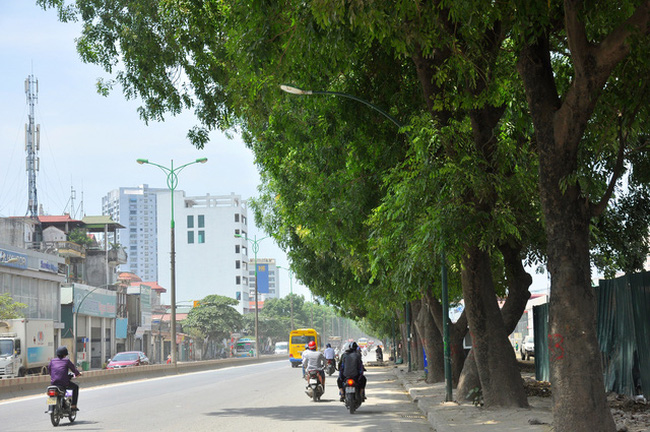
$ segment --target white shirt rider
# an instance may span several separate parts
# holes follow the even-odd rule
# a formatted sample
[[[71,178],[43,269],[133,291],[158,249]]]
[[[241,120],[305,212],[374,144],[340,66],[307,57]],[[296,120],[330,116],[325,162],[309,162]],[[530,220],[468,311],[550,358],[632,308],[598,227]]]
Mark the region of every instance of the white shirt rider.
[[[330,346],[325,349],[323,353],[326,360],[333,360],[335,357],[335,350]]]

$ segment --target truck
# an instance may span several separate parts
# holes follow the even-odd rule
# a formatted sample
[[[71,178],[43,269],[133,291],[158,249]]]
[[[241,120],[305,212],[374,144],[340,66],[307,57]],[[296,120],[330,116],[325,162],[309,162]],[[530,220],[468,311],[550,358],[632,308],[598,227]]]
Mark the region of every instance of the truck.
[[[30,374],[47,374],[49,362],[55,353],[54,340],[54,321],[45,319],[34,319],[21,318],[0,320],[0,378],[9,378],[20,377]]]

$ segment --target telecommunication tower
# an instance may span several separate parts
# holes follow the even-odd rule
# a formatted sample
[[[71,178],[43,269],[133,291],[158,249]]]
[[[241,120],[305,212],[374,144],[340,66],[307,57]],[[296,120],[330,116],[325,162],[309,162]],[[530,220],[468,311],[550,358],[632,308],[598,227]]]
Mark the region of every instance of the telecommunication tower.
[[[39,169],[39,160],[37,153],[40,147],[40,125],[35,125],[34,109],[38,98],[38,82],[33,75],[29,75],[25,81],[25,91],[29,108],[29,119],[25,127],[26,172],[28,172],[28,205],[27,214],[31,217],[38,219],[38,204],[36,178],[36,174]]]

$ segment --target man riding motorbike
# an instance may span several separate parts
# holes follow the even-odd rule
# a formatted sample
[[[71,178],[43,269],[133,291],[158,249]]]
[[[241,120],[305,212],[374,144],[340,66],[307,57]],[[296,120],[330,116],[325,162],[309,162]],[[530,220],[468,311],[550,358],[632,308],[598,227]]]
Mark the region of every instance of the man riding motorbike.
[[[324,368],[326,360],[324,354],[317,350],[315,341],[310,341],[308,344],[308,350],[303,351],[302,355],[303,373],[306,369],[307,372],[314,370],[318,371],[319,378],[324,392],[325,386],[325,375]]]
[[[75,366],[66,356],[68,356],[68,349],[64,346],[60,346],[56,352],[57,358],[52,358],[49,364],[49,368],[51,379],[51,385],[54,385],[68,389],[72,389],[73,393],[72,398],[71,409],[74,411],[78,411],[77,404],[79,392],[79,388],[77,384],[71,381],[67,370],[71,370],[76,377],[82,375]]]
[[[330,362],[335,365],[335,350],[332,348],[330,343],[327,343],[326,348],[323,353],[325,357],[326,361],[326,364],[330,364]]]
[[[344,381],[351,378],[358,382],[363,400],[365,400],[365,389],[367,380],[363,373],[365,369],[363,365],[362,359],[356,342],[351,342],[347,347],[345,352],[342,356],[339,366],[339,376],[337,380],[341,401],[344,401],[344,396],[343,391]]]

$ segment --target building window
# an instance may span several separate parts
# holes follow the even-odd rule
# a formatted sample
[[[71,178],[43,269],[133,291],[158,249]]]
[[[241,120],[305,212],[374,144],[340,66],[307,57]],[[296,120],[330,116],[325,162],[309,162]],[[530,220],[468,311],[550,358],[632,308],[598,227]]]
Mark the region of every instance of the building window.
[[[241,285],[241,278],[240,276],[236,276],[236,285]]]
[[[187,228],[194,228],[194,219],[193,215],[188,215],[187,218]]]
[[[204,228],[204,215],[198,215],[198,228]]]
[[[235,253],[238,253],[236,254],[240,253],[240,245],[235,245]]]
[[[240,269],[241,267],[241,262],[240,260],[236,260],[235,263],[235,267],[236,269]]]
[[[239,217],[240,215],[236,213],[234,216],[234,220],[235,222],[239,222]]]
[[[194,242],[194,232],[192,231],[188,231],[187,234],[187,238],[188,244],[193,244]]]
[[[203,230],[199,230],[198,233],[198,243],[205,243],[205,232]]]

